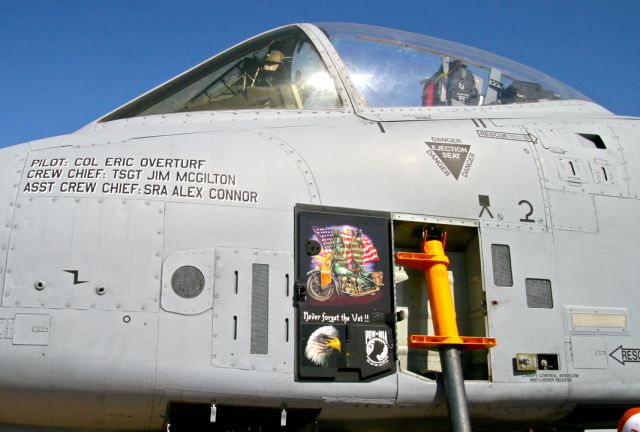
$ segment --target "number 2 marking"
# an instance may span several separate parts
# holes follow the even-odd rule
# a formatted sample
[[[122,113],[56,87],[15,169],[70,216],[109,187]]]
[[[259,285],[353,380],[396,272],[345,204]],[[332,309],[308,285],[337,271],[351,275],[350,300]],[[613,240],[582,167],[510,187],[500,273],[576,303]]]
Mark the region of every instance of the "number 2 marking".
[[[518,205],[524,205],[528,206],[529,210],[525,215],[523,219],[520,219],[520,222],[525,222],[534,223],[535,221],[529,217],[533,214],[534,210],[532,205],[529,201],[525,200],[520,200],[522,201],[519,201]]]

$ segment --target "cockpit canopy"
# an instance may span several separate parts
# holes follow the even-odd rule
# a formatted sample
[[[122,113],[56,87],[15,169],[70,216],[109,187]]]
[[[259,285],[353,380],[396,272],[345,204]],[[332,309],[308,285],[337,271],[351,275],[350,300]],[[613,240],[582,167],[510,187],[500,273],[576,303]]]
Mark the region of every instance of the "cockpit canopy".
[[[456,105],[488,105],[533,102],[566,99],[590,100],[583,95],[553,78],[526,66],[488,52],[460,44],[419,34],[365,25],[338,23],[318,24],[328,36],[337,52],[349,71],[349,76],[364,103],[370,107],[422,107]]]
[[[327,23],[316,26],[291,26],[256,37],[223,53],[117,110],[99,121],[107,121],[138,116],[195,111],[261,109],[341,109],[350,102],[341,97],[338,88],[351,89],[351,98],[360,107],[380,108],[393,107],[430,107],[463,105],[470,106],[522,103],[568,99],[589,100],[585,96],[558,81],[531,68],[487,52],[455,43],[418,34],[372,26],[338,23]],[[329,74],[325,60],[344,65],[336,76]],[[316,31],[318,40],[327,46],[315,46],[307,33]],[[321,57],[319,49],[326,54]]]

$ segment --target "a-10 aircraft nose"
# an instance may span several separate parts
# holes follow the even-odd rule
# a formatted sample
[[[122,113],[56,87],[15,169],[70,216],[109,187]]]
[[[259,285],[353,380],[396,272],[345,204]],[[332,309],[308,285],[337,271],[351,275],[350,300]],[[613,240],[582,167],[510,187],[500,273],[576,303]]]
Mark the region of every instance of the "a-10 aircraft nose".
[[[72,134],[0,149],[0,366],[0,423],[113,430],[180,430],[181,424],[215,430],[302,429],[447,429],[442,384],[461,424],[470,416],[477,428],[563,428],[587,411],[594,415],[571,427],[616,423],[621,411],[637,404],[637,310],[635,279],[627,276],[640,257],[628,240],[640,237],[636,215],[640,214],[638,120],[614,116],[550,77],[481,51],[417,34],[354,24],[298,24],[267,32],[229,49]],[[458,358],[458,346],[474,349]],[[630,428],[639,414],[623,419]]]

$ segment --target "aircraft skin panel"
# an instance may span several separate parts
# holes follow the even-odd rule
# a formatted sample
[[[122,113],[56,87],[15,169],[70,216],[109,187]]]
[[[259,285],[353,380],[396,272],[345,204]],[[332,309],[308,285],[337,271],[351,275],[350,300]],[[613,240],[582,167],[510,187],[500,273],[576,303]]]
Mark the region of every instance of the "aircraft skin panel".
[[[579,231],[591,233],[597,233],[599,230],[598,218],[593,195],[582,192],[574,191],[566,191],[548,190],[549,206],[552,213],[552,223],[555,230]]]
[[[4,282],[7,272],[7,256],[10,250],[10,238],[13,222],[13,218],[16,202],[16,197],[18,192],[17,179],[24,168],[27,146],[24,145],[0,150],[0,184],[4,185],[0,190],[0,202],[2,203],[0,213],[0,293],[3,293],[4,286]]]
[[[635,199],[640,199],[640,149],[638,145],[638,141],[640,137],[640,122],[636,120],[626,120],[628,121],[609,122],[608,126],[611,131],[612,136],[614,136],[619,144],[623,153],[624,161],[624,170],[621,170],[622,181],[627,181],[629,190],[629,196]]]
[[[191,135],[167,136],[88,148],[75,148],[67,153],[56,150],[33,153],[31,163],[51,164],[62,163],[63,167],[53,167],[45,174],[61,178],[34,180],[23,175],[20,187],[22,196],[56,196],[109,198],[113,196],[127,199],[214,203],[224,205],[256,206],[281,208],[289,204],[279,193],[268,194],[266,190],[281,190],[282,185],[263,183],[265,178],[272,182],[279,179],[266,176],[270,165],[264,164],[254,164],[247,159],[248,155],[277,164],[271,157],[290,158],[278,145],[264,145],[261,139],[243,132],[227,132],[214,135],[205,135],[204,144],[202,135]],[[302,195],[298,201],[308,201],[309,194],[305,187],[306,196]],[[229,147],[228,142],[235,142],[235,147]],[[49,154],[56,154],[57,158],[51,158]],[[207,186],[195,186],[201,183]]]
[[[542,164],[545,180],[545,184],[548,189],[587,193],[593,195],[628,197],[629,191],[625,167],[627,163],[623,149],[618,140],[615,132],[608,127],[610,120],[592,124],[587,124],[580,122],[549,123],[541,122],[526,126],[526,130],[534,136],[539,144],[536,148]]]
[[[558,265],[565,270],[559,275],[560,282],[564,288],[560,293],[563,304],[567,307],[578,305],[594,314],[612,313],[627,316],[596,329],[582,325],[570,328],[568,318],[564,326],[568,335],[600,338],[604,341],[605,353],[599,352],[593,355],[606,354],[605,359],[606,369],[581,369],[580,374],[589,377],[585,381],[592,385],[604,384],[614,377],[625,380],[629,384],[628,388],[634,388],[633,382],[638,382],[638,376],[630,369],[635,364],[624,362],[619,354],[613,351],[620,346],[631,348],[638,345],[638,323],[633,313],[640,305],[636,294],[637,288],[634,277],[629,277],[640,257],[637,249],[633,244],[640,234],[636,221],[640,214],[640,203],[636,200],[619,200],[609,197],[596,197],[596,206],[599,220],[600,230],[599,234],[582,234],[566,231],[559,231],[555,233],[558,255]],[[620,389],[621,393],[626,393],[626,389]],[[595,264],[586,266],[587,261]],[[619,250],[624,250],[625,254],[620,254]],[[614,307],[620,311],[610,311]],[[577,364],[580,359],[573,359]],[[591,287],[587,291],[584,287]],[[568,309],[564,313],[571,313]]]
[[[477,219],[482,212],[480,220],[511,227],[519,225],[528,230],[546,230],[545,206],[533,154],[527,141],[499,141],[479,137],[473,122],[468,120],[442,124],[414,123],[384,124],[384,133],[375,125],[345,130],[341,134],[349,145],[348,153],[335,143],[334,130],[319,130],[303,143],[296,144],[298,151],[308,162],[329,158],[332,163],[310,164],[322,193],[323,204],[349,207],[359,201],[367,204],[367,208],[384,210],[390,206],[399,212],[450,216],[449,207],[456,206],[458,218]],[[295,142],[295,130],[281,129],[276,134],[289,142]],[[528,217],[535,222],[520,222],[530,210],[526,204],[517,204],[524,199],[532,205],[534,212]],[[504,181],[513,177],[518,183],[516,187],[503,190]],[[479,195],[488,196],[490,206],[483,213]],[[488,194],[495,189],[502,190],[499,194]],[[519,129],[515,129],[520,137],[525,137]]]
[[[546,419],[560,419],[569,413],[576,404],[567,400],[567,387],[553,384],[537,383],[535,392],[545,393],[546,398],[532,399],[530,393],[526,392],[523,385],[512,383],[489,383],[469,380],[465,382],[467,396],[470,402],[469,407],[472,418],[480,419],[489,423],[509,420],[515,422],[538,417],[542,411]],[[444,399],[436,394],[436,384],[429,381],[416,379],[409,373],[402,372],[398,374],[399,384],[399,391],[398,402],[406,411],[411,412],[412,407],[418,407],[422,410],[429,409],[426,413],[420,415],[439,417],[446,416],[446,405]],[[426,407],[422,407],[426,400]],[[486,409],[489,405],[493,409]]]
[[[160,278],[163,214],[163,203],[138,200],[75,198],[60,197],[34,198],[20,197],[17,204],[8,262],[13,271],[7,276],[3,306],[43,309],[65,309],[132,311],[157,311],[159,302],[157,286]],[[39,248],[25,248],[25,244],[39,244]],[[70,246],[60,252],[61,243]],[[47,221],[43,224],[38,221],[42,216]]]
[[[337,127],[352,125],[368,124],[369,122],[340,109],[312,110],[286,110],[241,110],[207,111],[187,113],[173,113],[168,115],[126,118],[103,123],[90,123],[75,133],[64,136],[65,144],[80,147],[94,146],[124,142],[130,139],[136,139],[210,132],[236,132],[240,130],[255,133],[265,129],[277,129],[287,125]],[[47,148],[55,146],[59,139],[52,142],[45,140],[45,145],[38,145]]]
[[[557,282],[553,238],[551,233],[512,232],[484,227],[482,231],[482,244],[486,270],[484,274],[488,309],[489,333],[500,339],[500,343],[489,351],[491,361],[493,382],[522,383],[531,383],[532,375],[515,373],[512,360],[518,353],[556,353],[562,356],[560,362],[564,362],[564,346],[561,334],[556,330],[563,325],[561,309],[557,307],[558,300],[553,297],[555,308],[533,309],[526,305],[526,279],[531,278],[549,280],[552,287],[557,287]],[[507,244],[511,252],[511,269],[513,277],[513,286],[497,286],[492,271],[493,266],[491,248],[495,244]],[[516,324],[519,331],[505,331]]]
[[[2,315],[12,317],[17,313],[45,313],[51,317],[51,334],[47,346],[12,345],[11,340],[2,339],[2,369],[14,372],[1,374],[2,423],[68,427],[92,427],[110,429],[129,427],[142,429],[148,427],[151,404],[149,395],[153,394],[157,329],[157,314],[148,312],[120,313],[109,311],[45,310],[37,312],[30,308],[8,310],[4,307]]]
[[[291,374],[295,365],[291,360],[294,356],[294,314],[290,305],[293,298],[293,274],[288,273],[293,265],[293,254],[289,251],[219,247],[215,249],[216,265],[216,273],[215,307],[213,320],[212,363],[215,368],[236,368],[250,371],[257,370]],[[263,282],[257,281],[256,271],[266,272]],[[261,294],[265,298],[257,298]]]

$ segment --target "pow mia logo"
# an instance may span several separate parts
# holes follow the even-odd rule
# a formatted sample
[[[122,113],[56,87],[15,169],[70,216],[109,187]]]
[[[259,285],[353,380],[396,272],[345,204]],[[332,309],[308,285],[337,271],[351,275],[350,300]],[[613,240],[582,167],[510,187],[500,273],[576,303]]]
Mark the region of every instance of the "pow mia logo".
[[[385,365],[389,362],[389,349],[387,331],[385,330],[365,330],[366,356],[366,361],[371,365],[377,367]]]

